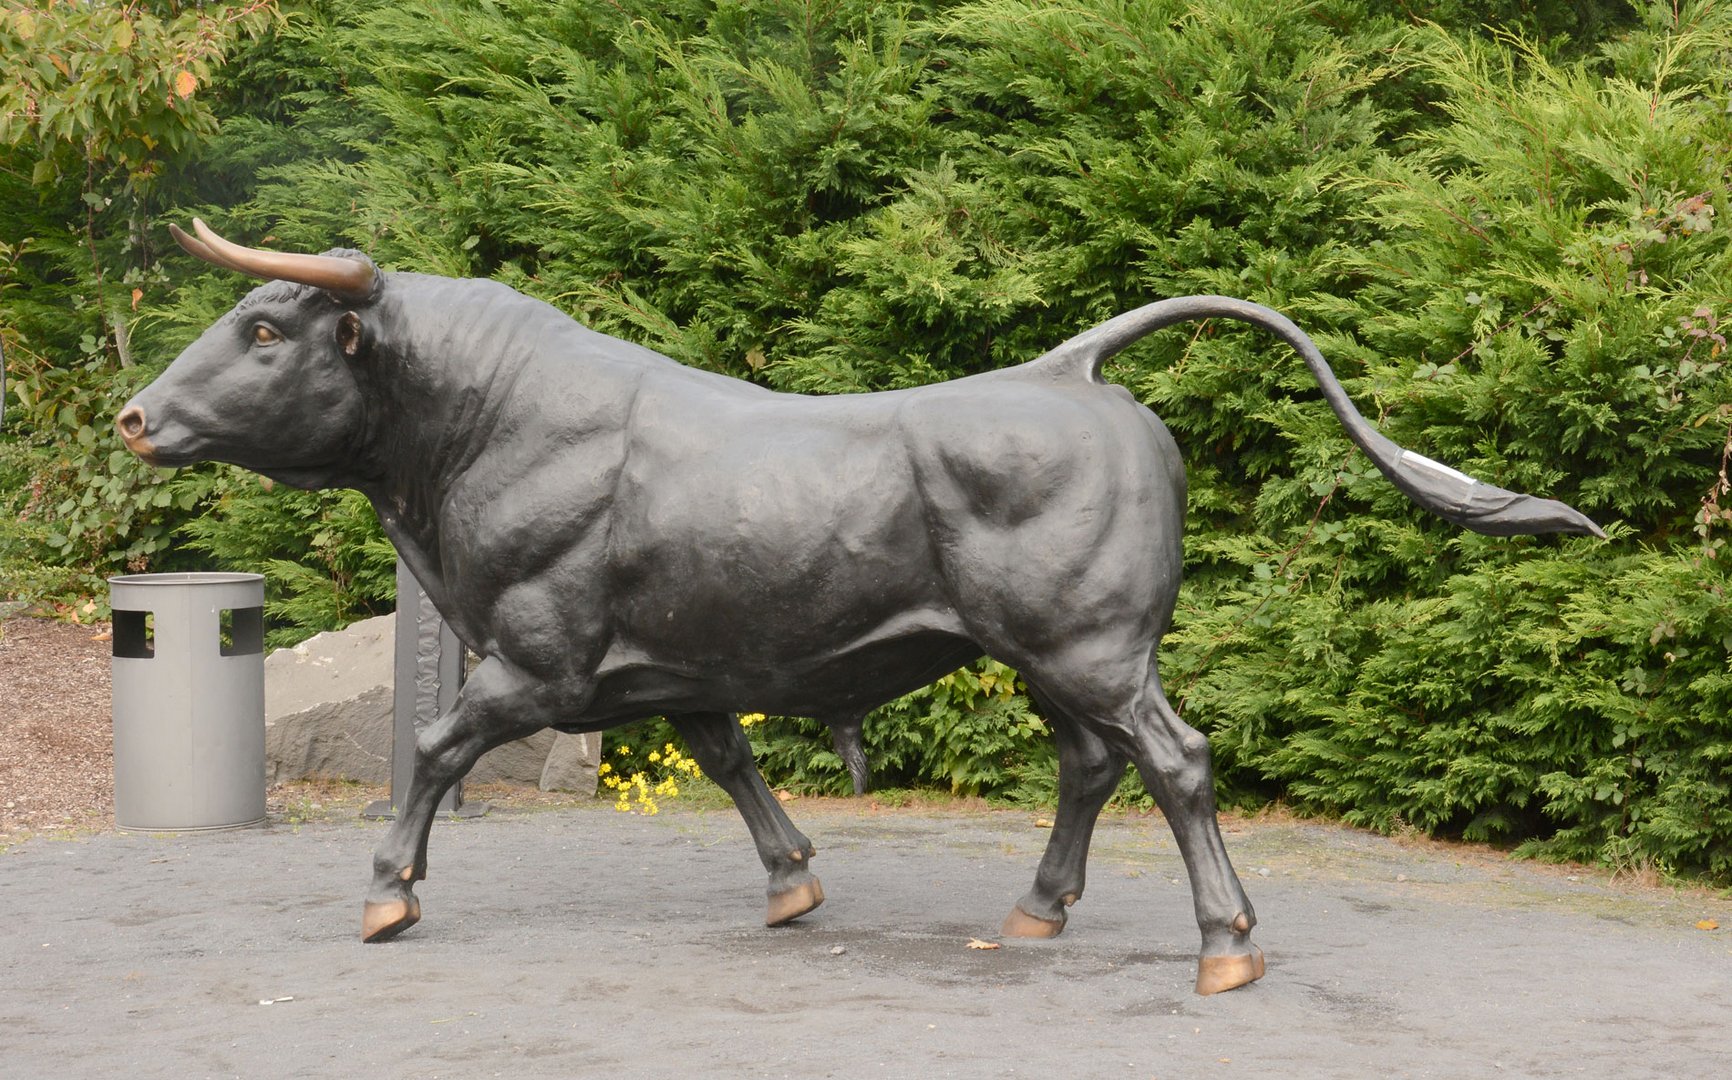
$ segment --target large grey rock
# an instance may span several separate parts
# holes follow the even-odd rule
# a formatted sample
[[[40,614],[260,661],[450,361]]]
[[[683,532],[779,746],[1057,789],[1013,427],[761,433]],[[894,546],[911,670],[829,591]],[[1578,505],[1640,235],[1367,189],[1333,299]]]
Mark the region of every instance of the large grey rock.
[[[497,747],[480,758],[465,779],[471,783],[501,782],[533,787],[538,784],[546,758],[556,735],[552,730],[544,730],[526,738]]]
[[[295,647],[274,651],[265,661],[267,783],[304,778],[342,779],[389,784],[391,777],[395,615],[385,615],[357,623],[344,630],[320,634]],[[593,794],[600,751],[600,735],[569,736],[545,731],[500,747],[484,756],[467,777],[471,783],[500,782]]]
[[[593,794],[597,789],[598,778],[597,771],[600,758],[602,737],[600,732],[588,732],[580,734],[557,733],[545,761],[539,783],[542,791],[567,791]]]
[[[346,779],[374,783],[390,783],[392,749],[394,616],[386,615],[356,623],[345,630],[320,634],[290,649],[276,650],[265,659],[267,783],[304,778]]]

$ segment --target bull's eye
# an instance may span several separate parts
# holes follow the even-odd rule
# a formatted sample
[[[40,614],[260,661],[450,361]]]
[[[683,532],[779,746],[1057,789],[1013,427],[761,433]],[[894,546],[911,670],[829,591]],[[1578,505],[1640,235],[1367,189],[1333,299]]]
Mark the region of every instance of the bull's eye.
[[[281,340],[280,335],[270,326],[261,323],[254,326],[253,335],[256,343],[260,345],[271,345]]]

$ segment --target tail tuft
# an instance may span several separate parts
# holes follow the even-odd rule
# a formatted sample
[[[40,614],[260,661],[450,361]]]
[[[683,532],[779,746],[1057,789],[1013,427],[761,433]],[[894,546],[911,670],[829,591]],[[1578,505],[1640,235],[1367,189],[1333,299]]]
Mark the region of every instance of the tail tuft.
[[[1386,446],[1367,447],[1368,452],[1392,483],[1420,505],[1456,525],[1487,535],[1506,536],[1563,533],[1604,537],[1604,531],[1584,515],[1560,501],[1517,493],[1477,480],[1450,467],[1409,450],[1403,450],[1379,438]]]

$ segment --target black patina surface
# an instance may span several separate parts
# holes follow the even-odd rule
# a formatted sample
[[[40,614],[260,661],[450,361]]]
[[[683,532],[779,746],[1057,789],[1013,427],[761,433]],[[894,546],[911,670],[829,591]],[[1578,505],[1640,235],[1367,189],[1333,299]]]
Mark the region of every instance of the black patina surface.
[[[1155,660],[1179,591],[1185,482],[1180,454],[1160,419],[1099,374],[1102,361],[1143,335],[1180,321],[1223,316],[1268,328],[1300,351],[1351,438],[1416,502],[1462,525],[1495,534],[1598,530],[1569,507],[1487,486],[1389,443],[1356,412],[1311,341],[1277,312],[1228,297],[1191,297],[1159,302],[1112,320],[1021,366],[919,389],[829,399],[773,393],[590,331],[551,307],[495,283],[380,272],[358,252],[299,257],[238,248],[197,223],[200,239],[182,243],[208,261],[282,280],[260,288],[191,347],[118,417],[127,445],[160,465],[227,460],[300,487],[350,486],[367,494],[393,542],[463,641],[483,658],[452,710],[422,734],[407,805],[377,853],[363,936],[382,941],[419,919],[412,883],[425,876],[428,828],[439,796],[487,749],[550,725],[575,731],[667,714],[701,765],[736,801],[770,873],[770,923],[797,918],[824,899],[808,864],[814,850],[764,785],[733,712],[853,717],[985,653],[1020,670],[1058,737],[1061,805],[1033,887],[1012,910],[1006,933],[1050,937],[1081,892],[1091,829],[1128,761],[1134,763],[1172,825],[1189,872],[1202,941],[1199,992],[1239,986],[1263,973],[1250,931],[1256,921],[1217,830],[1207,741],[1167,704]]]

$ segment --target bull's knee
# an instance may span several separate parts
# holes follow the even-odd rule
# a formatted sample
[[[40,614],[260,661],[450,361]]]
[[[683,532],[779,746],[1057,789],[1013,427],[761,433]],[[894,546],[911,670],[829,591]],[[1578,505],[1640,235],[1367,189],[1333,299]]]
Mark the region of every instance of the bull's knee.
[[[1158,787],[1188,804],[1206,798],[1212,801],[1213,783],[1210,748],[1206,737],[1196,730],[1190,730],[1171,742],[1163,742],[1143,759],[1152,765],[1152,776],[1148,765],[1143,768],[1145,783]]]
[[[452,755],[454,748],[451,744],[451,725],[442,720],[423,727],[416,735],[414,744],[416,761],[424,767],[440,767]]]
[[[1190,771],[1208,774],[1211,770],[1212,753],[1207,737],[1191,728],[1179,738],[1179,748],[1184,768]]]

